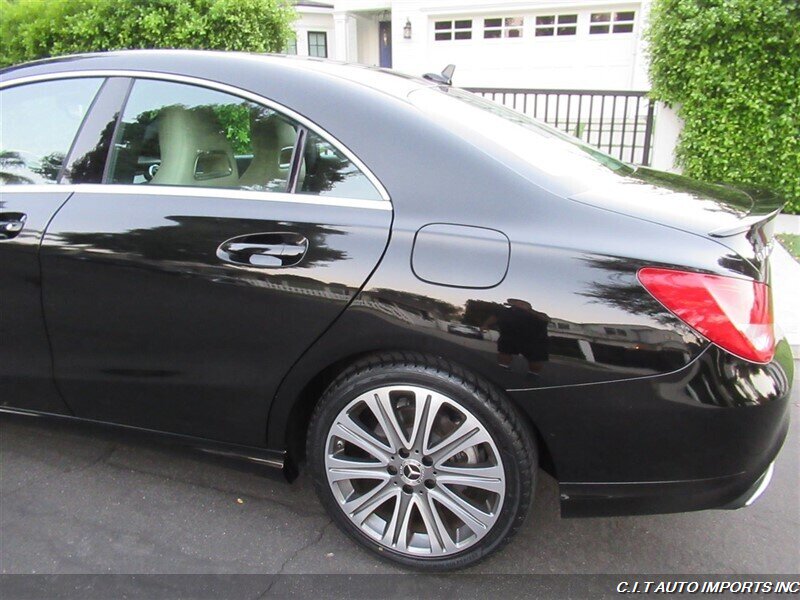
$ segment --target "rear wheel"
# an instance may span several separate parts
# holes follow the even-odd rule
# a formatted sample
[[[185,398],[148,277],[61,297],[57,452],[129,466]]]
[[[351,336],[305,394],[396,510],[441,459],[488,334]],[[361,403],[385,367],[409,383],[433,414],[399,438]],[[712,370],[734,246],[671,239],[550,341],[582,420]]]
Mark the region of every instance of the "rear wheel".
[[[537,457],[531,438],[512,405],[487,383],[446,362],[416,355],[388,354],[361,362],[348,369],[328,388],[313,415],[308,440],[308,457],[319,497],[332,517],[345,532],[371,550],[403,564],[429,569],[460,568],[476,562],[507,542],[523,521],[531,503]]]

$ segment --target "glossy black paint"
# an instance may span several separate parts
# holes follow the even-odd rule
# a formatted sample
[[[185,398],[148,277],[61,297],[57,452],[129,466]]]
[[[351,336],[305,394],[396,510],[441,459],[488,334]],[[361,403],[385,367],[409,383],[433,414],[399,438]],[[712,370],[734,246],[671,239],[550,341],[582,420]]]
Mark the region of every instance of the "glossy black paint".
[[[758,280],[765,281],[768,277],[766,258],[770,249],[768,245],[773,236],[773,222],[768,217],[777,213],[786,201],[772,192],[748,186],[733,187],[707,184],[678,175],[640,167],[635,173],[613,185],[571,196],[574,200],[704,236],[709,236],[734,252],[721,258],[730,263],[736,263],[734,270]]]
[[[41,281],[38,251],[43,232],[52,216],[67,199],[70,194],[54,187],[52,192],[16,194],[5,188],[0,193],[0,222],[9,214],[25,215],[24,227],[17,235],[0,240],[0,271],[3,281],[0,297],[0,406],[11,406],[54,413],[68,412],[54,385],[51,359],[41,302]]]
[[[20,377],[21,361],[3,363],[7,403],[52,413],[67,410],[54,393],[49,404],[35,405],[22,379],[57,385],[70,408],[81,417],[285,452],[289,466],[302,460],[306,418],[325,385],[354,358],[376,351],[407,350],[449,357],[505,390],[535,431],[547,467],[561,482],[565,515],[694,509],[726,504],[749,488],[776,454],[785,433],[792,363],[784,348],[769,366],[752,365],[712,346],[653,299],[636,280],[638,268],[657,265],[768,281],[769,216],[780,203],[760,191],[731,191],[648,170],[584,180],[550,176],[486,132],[465,129],[423,111],[408,98],[431,83],[332,63],[220,53],[130,52],[66,58],[2,72],[1,81],[32,75],[98,69],[170,73],[236,86],[292,108],[344,143],[375,174],[390,194],[392,211],[187,195],[77,190],[48,226],[41,250],[41,286],[35,246],[46,224],[68,195],[19,194],[2,187],[3,210],[29,210],[37,219],[19,242],[0,242],[0,262],[19,284],[16,305],[26,307],[28,367],[34,376]],[[107,81],[67,163],[106,148],[106,126],[118,112],[129,74]],[[291,234],[308,240],[308,252],[297,265],[273,270],[244,265],[252,255],[231,255],[229,242],[271,245],[275,234]],[[491,230],[479,257],[450,231]],[[29,306],[41,292],[45,315]],[[55,368],[50,372],[45,322]],[[23,252],[27,262],[10,261],[13,252]],[[414,248],[423,232],[434,233]]]
[[[45,311],[54,355],[55,378],[66,401],[78,416],[254,446],[264,445],[267,402],[292,364],[345,308],[379,260],[387,242],[391,213],[387,211],[220,198],[142,194],[117,194],[76,192],[50,225],[41,248]],[[283,230],[310,240],[308,250],[298,266],[272,269],[219,260],[218,247],[235,236],[258,236]]]
[[[748,364],[711,345],[690,365],[672,374],[605,384],[512,392],[514,398],[527,412],[546,437],[562,492],[562,508],[567,517],[585,514],[623,514],[635,512],[672,512],[724,506],[743,494],[768,466],[785,438],[789,408],[785,399],[791,388],[793,365],[788,345],[783,340],[771,365]]]
[[[500,284],[507,274],[511,249],[509,239],[501,232],[489,228],[448,224],[428,224],[417,231],[412,249],[411,266],[416,277],[425,282],[443,286],[477,289],[491,288]],[[452,265],[461,263],[465,257],[470,257],[470,269],[453,269]]]

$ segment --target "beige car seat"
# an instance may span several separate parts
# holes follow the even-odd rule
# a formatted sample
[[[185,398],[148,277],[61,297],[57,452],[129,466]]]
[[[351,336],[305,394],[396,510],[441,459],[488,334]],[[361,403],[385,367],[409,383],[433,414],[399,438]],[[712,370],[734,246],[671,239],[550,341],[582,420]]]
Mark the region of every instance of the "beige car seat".
[[[231,145],[222,131],[217,120],[210,111],[192,110],[179,106],[170,106],[162,110],[158,117],[158,131],[161,160],[159,167],[152,179],[151,184],[218,187],[237,187],[239,182],[235,158]]]
[[[253,157],[249,165],[239,180],[239,186],[247,188],[264,188],[270,182],[274,181],[287,182],[289,175],[291,153],[288,149],[294,146],[296,134],[295,128],[279,117],[275,115],[264,116],[257,113],[251,121],[251,134]]]

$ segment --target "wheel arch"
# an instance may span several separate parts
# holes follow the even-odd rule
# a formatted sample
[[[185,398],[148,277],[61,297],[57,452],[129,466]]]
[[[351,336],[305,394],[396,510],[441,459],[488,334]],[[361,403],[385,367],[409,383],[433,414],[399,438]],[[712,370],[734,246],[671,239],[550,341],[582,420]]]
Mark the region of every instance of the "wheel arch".
[[[339,356],[329,356],[327,361],[308,357],[295,366],[282,383],[270,408],[267,426],[267,447],[280,449],[286,453],[284,470],[289,481],[296,478],[304,461],[308,428],[313,411],[328,386],[343,372],[357,362],[367,360],[372,356],[395,354],[435,361],[442,359],[467,372],[479,377],[495,388],[514,408],[530,434],[538,452],[539,466],[552,476],[556,476],[555,463],[545,437],[531,417],[512,396],[478,369],[473,368],[444,354],[420,350],[406,346],[384,346],[353,351]]]

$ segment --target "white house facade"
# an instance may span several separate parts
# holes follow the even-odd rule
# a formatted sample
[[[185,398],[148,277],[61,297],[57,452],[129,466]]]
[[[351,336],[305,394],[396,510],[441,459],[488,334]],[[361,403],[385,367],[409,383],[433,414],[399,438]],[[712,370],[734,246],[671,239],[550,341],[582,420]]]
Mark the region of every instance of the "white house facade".
[[[427,0],[296,0],[295,39],[286,52],[391,68],[413,75],[441,72],[448,63],[456,66],[453,84],[461,87],[544,90],[643,92],[649,89],[646,48],[642,35],[647,21],[651,0],[620,1],[598,0]],[[562,122],[555,124],[628,161],[648,163],[659,168],[672,169],[674,145],[681,125],[673,113],[662,106],[649,107],[647,98],[621,97],[611,106],[612,98],[561,95],[560,99],[550,95],[546,106],[532,96],[492,96],[497,100],[552,123],[555,117]],[[649,110],[651,125],[645,130]],[[604,128],[594,127],[592,121],[603,124]]]
[[[296,23],[296,52],[301,55],[322,56],[338,60],[392,68],[415,75],[439,71],[450,62],[457,66],[454,82],[459,86],[476,87],[648,90],[646,57],[641,36],[651,0],[612,3],[605,0],[553,0],[488,2],[484,0],[336,0],[321,2],[300,0],[295,4],[299,17]]]

